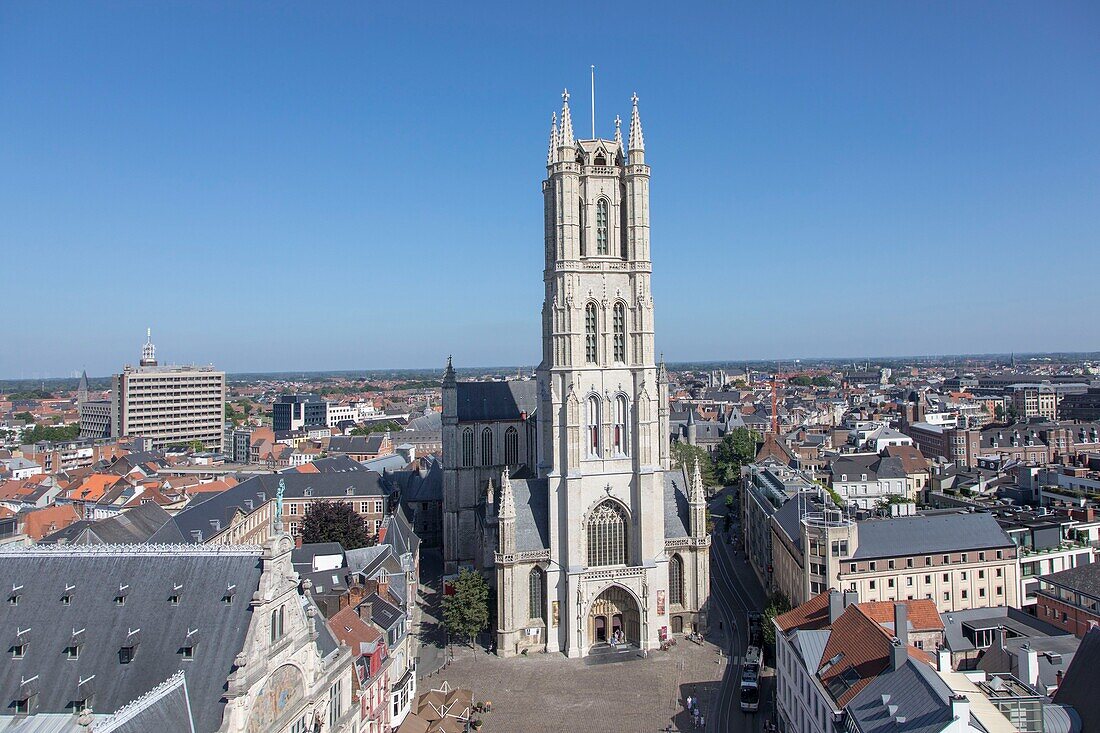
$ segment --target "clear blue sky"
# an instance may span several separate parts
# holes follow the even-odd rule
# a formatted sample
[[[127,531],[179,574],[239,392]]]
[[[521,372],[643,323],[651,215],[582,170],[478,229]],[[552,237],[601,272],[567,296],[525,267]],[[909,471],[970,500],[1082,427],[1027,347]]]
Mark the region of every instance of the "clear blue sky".
[[[614,3],[158,2],[46,2],[0,3],[0,273],[7,327],[0,359],[0,377],[64,375],[84,367],[95,376],[136,360],[148,324],[164,360],[213,362],[231,371],[442,366],[449,352],[461,366],[536,363],[540,346],[542,208],[540,191],[549,121],[563,86],[573,87],[578,133],[588,130],[588,65],[596,64],[598,133],[610,137],[615,113],[628,118],[630,92],[638,91],[652,173],[652,232],[658,347],[671,360],[1097,349],[1100,251],[1100,6],[1096,2]]]

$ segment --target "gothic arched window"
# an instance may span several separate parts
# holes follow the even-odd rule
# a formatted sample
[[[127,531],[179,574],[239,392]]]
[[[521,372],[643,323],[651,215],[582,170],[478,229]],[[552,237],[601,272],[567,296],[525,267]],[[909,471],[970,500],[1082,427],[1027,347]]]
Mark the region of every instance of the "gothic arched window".
[[[597,203],[596,221],[597,255],[604,256],[609,255],[608,238],[608,203],[606,199],[600,198]]]
[[[491,428],[485,427],[481,434],[481,454],[482,460],[481,464],[485,466],[489,466],[493,465],[493,436]]]
[[[614,402],[614,412],[613,433],[612,440],[614,452],[620,455],[625,455],[627,452],[626,448],[627,440],[627,415],[628,407],[626,395],[618,395]]]
[[[533,620],[540,620],[545,621],[545,574],[543,570],[536,566],[531,571],[529,575],[529,618]]]
[[[586,257],[585,236],[586,221],[585,212],[585,203],[582,197],[578,202],[579,243],[579,253],[580,257]]]
[[[684,593],[684,575],[683,560],[679,554],[675,554],[670,558],[669,569],[669,600],[671,604],[678,604],[683,605]]]
[[[598,362],[597,305],[590,301],[585,308],[585,353],[586,363],[594,364]]]
[[[611,500],[605,500],[593,510],[587,524],[587,558],[589,567],[627,564],[627,514],[620,504]]]
[[[472,467],[475,463],[474,438],[472,429],[468,428],[463,431],[462,438],[462,467]]]
[[[598,396],[592,394],[586,402],[586,429],[587,453],[589,457],[599,457],[600,453],[600,400]]]
[[[509,466],[518,465],[519,459],[518,431],[514,427],[510,427],[505,431],[504,442],[504,463]]]
[[[622,363],[625,362],[625,306],[621,301],[616,303],[613,309],[613,353],[614,361]]]

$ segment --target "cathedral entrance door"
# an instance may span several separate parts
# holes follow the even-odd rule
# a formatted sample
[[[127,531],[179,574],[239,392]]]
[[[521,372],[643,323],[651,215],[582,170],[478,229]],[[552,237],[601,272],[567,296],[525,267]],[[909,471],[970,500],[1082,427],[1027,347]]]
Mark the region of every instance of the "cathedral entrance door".
[[[618,586],[611,586],[602,592],[593,603],[589,614],[590,624],[590,644],[605,643],[616,637],[625,642],[636,646],[640,645],[641,636],[639,607],[633,596],[626,590]]]

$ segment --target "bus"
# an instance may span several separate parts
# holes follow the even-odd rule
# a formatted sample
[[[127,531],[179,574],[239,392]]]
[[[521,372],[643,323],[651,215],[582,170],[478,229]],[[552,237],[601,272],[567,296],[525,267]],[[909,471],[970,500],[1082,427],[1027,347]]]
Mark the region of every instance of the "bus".
[[[740,707],[743,712],[754,712],[758,711],[760,698],[759,679],[762,662],[762,649],[757,646],[749,646],[746,651],[741,670],[740,693]]]

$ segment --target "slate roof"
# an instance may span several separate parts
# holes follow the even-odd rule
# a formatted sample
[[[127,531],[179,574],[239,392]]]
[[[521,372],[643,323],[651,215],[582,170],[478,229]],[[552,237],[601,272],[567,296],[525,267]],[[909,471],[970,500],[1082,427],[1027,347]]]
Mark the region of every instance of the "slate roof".
[[[940,733],[952,720],[950,703],[951,689],[928,665],[911,658],[896,670],[887,668],[850,700],[847,708],[853,728],[861,733]]]
[[[921,514],[914,516],[867,520],[857,523],[859,545],[853,557],[858,559],[941,553],[983,549],[1010,548],[1014,545],[992,515],[987,513],[949,513],[945,514]]]
[[[1064,588],[1100,599],[1100,563],[1090,563],[1051,574],[1041,576],[1040,580],[1050,582]]]
[[[516,552],[534,551],[549,548],[548,501],[547,503],[548,484],[546,479],[511,479],[516,513],[515,525],[516,533]]]
[[[1057,685],[1057,675],[1059,671],[1065,672],[1070,665],[1080,644],[1080,640],[1071,633],[1052,637],[1018,637],[1005,640],[1005,648],[1001,649],[998,639],[989,647],[979,660],[978,668],[987,673],[1011,673],[1020,679],[1018,651],[1025,644],[1029,644],[1037,653],[1039,680],[1048,688]]]
[[[1002,625],[1021,636],[1036,637],[1045,637],[1062,635],[1063,631],[1019,609],[1001,606],[988,608],[966,609],[943,614],[945,645],[954,652],[975,651],[974,643],[966,636],[964,627],[993,630]]]
[[[378,453],[386,436],[382,433],[374,433],[364,436],[332,436],[329,440],[327,449],[331,453],[344,453],[359,454]]]
[[[342,473],[368,470],[363,464],[356,461],[345,455],[336,455],[311,461],[318,473]]]
[[[38,674],[38,709],[42,712],[64,712],[67,704],[77,697],[77,682],[93,675],[94,709],[111,713],[146,693],[178,671],[184,670],[196,732],[209,733],[220,727],[224,707],[222,691],[236,655],[242,648],[252,615],[248,601],[259,586],[261,571],[260,548],[250,547],[200,549],[183,546],[120,550],[109,546],[73,548],[52,546],[0,551],[0,587],[22,586],[18,603],[0,603],[0,632],[9,638],[0,641],[5,648],[15,643],[19,630],[26,630],[22,638],[28,645],[25,658],[0,665],[0,700],[15,700],[23,679]],[[199,640],[194,659],[183,663],[177,650],[189,632],[197,627]],[[134,660],[126,666],[119,663],[119,649],[129,639],[128,630],[139,630]],[[70,643],[73,631],[83,630],[79,661],[68,660],[62,651]],[[234,603],[223,602],[227,586],[237,585]],[[114,602],[121,586],[128,586],[124,605]],[[169,605],[168,597],[177,593],[176,585],[180,585],[178,606]],[[70,605],[63,605],[61,597],[70,594]]]
[[[150,542],[163,542],[164,538],[178,532],[185,542],[202,542],[228,527],[232,518],[239,512],[249,514],[267,502],[275,499],[280,480],[285,482],[285,499],[303,499],[309,489],[311,497],[332,498],[386,497],[387,493],[376,471],[354,471],[345,473],[301,473],[267,474],[255,475],[224,491],[209,495],[197,504],[194,499],[185,509],[172,517],[172,521],[150,538]],[[201,533],[201,540],[195,533]]]
[[[177,673],[145,695],[98,722],[93,726],[95,733],[148,733],[152,731],[159,733],[193,733],[194,729],[192,719],[190,702],[185,675],[181,671]]]
[[[664,530],[666,539],[686,537],[690,536],[689,525],[689,509],[687,493],[687,480],[682,468],[664,472],[665,487],[664,498]]]
[[[412,431],[433,431],[440,434],[442,429],[441,413],[433,411],[429,413],[412,419],[408,423],[407,430]]]
[[[459,422],[482,422],[499,420],[512,421],[519,420],[521,413],[533,414],[537,406],[537,382],[533,380],[520,381],[492,382],[456,382],[457,415]]]
[[[866,455],[858,454],[856,455],[843,455],[833,459],[829,469],[834,481],[849,482],[863,481],[862,475],[867,474],[867,481],[875,481],[881,478],[906,478],[906,474],[901,458],[881,457],[876,454]],[[840,478],[847,475],[846,479]]]
[[[87,545],[92,544],[127,544],[148,542],[149,538],[171,522],[171,515],[155,502],[150,501],[114,516],[93,522],[69,540],[73,544]],[[175,542],[182,542],[183,538],[178,533],[171,539]],[[166,536],[161,541],[169,541]]]
[[[1053,701],[1058,704],[1072,706],[1080,718],[1083,731],[1100,731],[1100,697],[1097,693],[1097,669],[1100,669],[1100,628],[1093,628],[1083,637],[1073,661],[1065,674],[1062,684],[1054,694]]]

